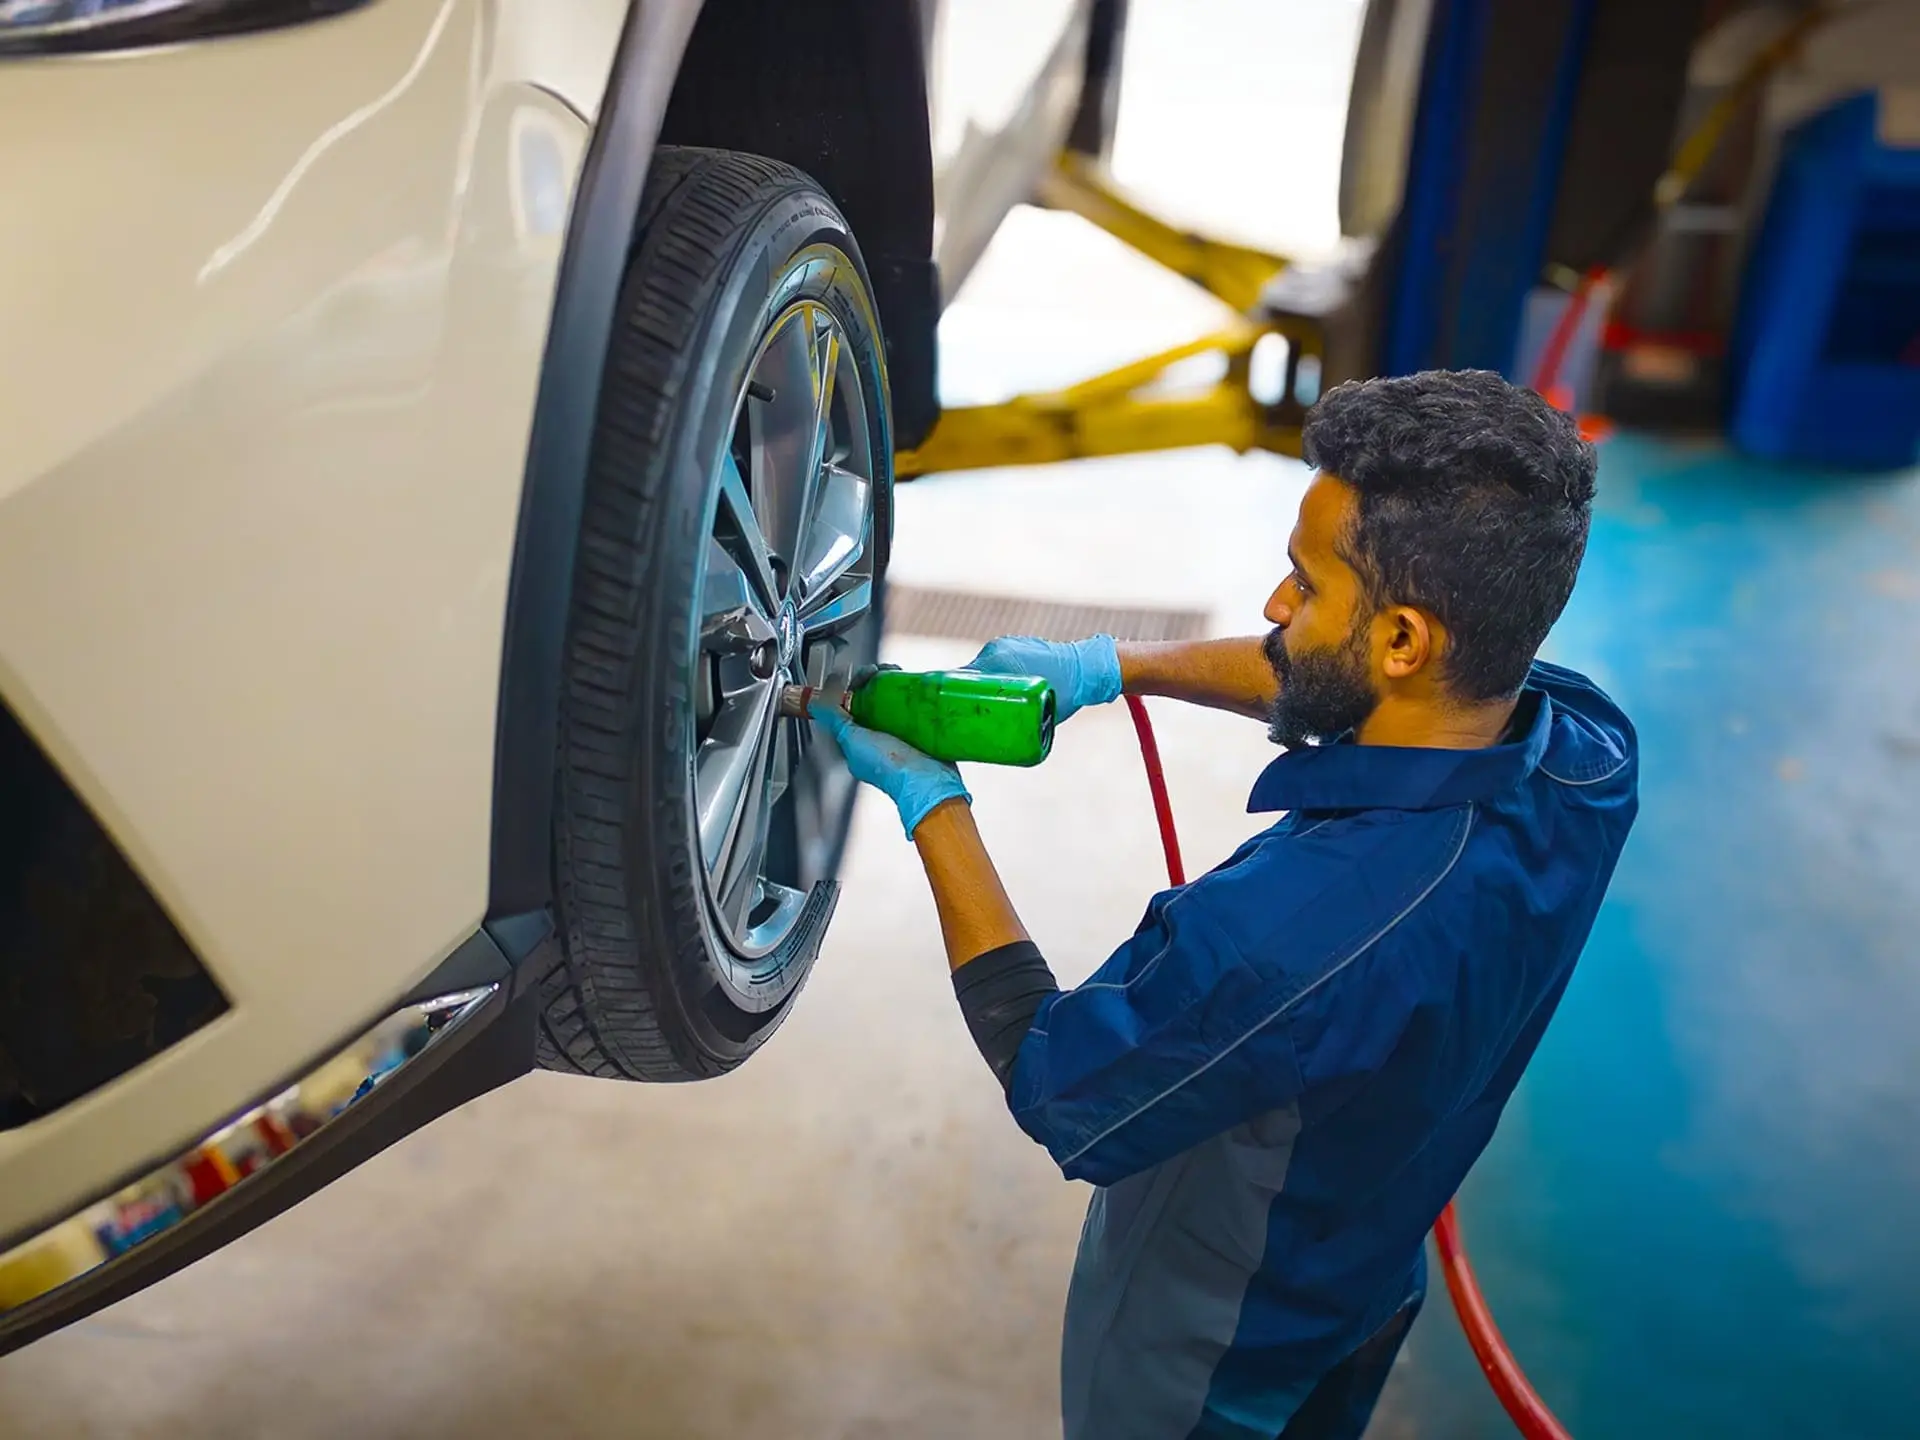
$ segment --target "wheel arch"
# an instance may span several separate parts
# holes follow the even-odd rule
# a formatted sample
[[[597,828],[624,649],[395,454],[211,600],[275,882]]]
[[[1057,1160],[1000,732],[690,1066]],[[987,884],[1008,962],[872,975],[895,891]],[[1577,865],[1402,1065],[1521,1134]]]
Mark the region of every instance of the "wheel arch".
[[[940,289],[933,262],[934,190],[927,79],[929,38],[920,0],[706,0],[687,46],[661,128],[660,143],[744,151],[783,161],[811,174],[846,215],[866,260],[886,339],[896,435],[903,449],[920,443],[937,417],[934,333],[938,318]]]
[[[628,9],[591,142],[576,185],[542,366],[510,573],[496,729],[487,931],[511,962],[523,958],[552,933],[554,767],[564,646],[588,464],[615,308],[654,148],[661,142],[744,150],[796,164],[821,182],[861,237],[886,337],[898,444],[917,444],[937,417],[934,347],[940,289],[931,258],[933,192],[926,80],[927,44],[915,0],[635,0]],[[753,103],[725,103],[745,93]]]

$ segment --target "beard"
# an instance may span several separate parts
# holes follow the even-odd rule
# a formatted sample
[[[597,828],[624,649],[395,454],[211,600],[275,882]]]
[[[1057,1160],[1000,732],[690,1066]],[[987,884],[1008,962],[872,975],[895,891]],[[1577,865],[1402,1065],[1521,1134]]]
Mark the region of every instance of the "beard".
[[[1290,749],[1310,743],[1327,743],[1362,725],[1380,702],[1368,675],[1367,626],[1358,623],[1342,644],[1292,655],[1286,650],[1283,630],[1274,628],[1263,642],[1263,652],[1279,683],[1278,694],[1269,711],[1269,738],[1277,745]]]

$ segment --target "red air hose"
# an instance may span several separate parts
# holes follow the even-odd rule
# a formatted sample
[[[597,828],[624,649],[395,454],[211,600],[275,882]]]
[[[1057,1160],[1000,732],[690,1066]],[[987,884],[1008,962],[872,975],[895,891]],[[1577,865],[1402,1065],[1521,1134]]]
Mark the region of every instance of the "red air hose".
[[[1605,266],[1594,266],[1583,274],[1551,331],[1539,357],[1531,386],[1558,409],[1572,410],[1572,395],[1559,386],[1559,375],[1572,339],[1578,331],[1588,309],[1594,292],[1610,277]]]
[[[1530,386],[1557,409],[1574,411],[1572,391],[1560,383],[1560,372],[1573,337],[1578,331],[1597,291],[1613,277],[1605,266],[1595,266],[1582,275],[1550,333],[1535,368]],[[1582,438],[1597,442],[1611,432],[1611,423],[1599,416],[1575,414]]]
[[[1462,1328],[1492,1389],[1526,1440],[1571,1440],[1570,1436],[1530,1384],[1497,1327],[1473,1271],[1460,1236],[1455,1202],[1448,1203],[1432,1230],[1448,1288]]]
[[[1531,1387],[1495,1324],[1461,1242],[1454,1203],[1447,1204],[1433,1230],[1449,1293],[1466,1336],[1482,1369],[1502,1405],[1525,1440],[1572,1440],[1569,1434]],[[1143,699],[1130,695],[1125,697],[1137,734],[1162,841],[1169,881],[1174,887],[1185,884],[1185,874],[1159,750]]]
[[[1177,886],[1185,885],[1185,874],[1158,745],[1144,702],[1139,696],[1127,695],[1126,701],[1136,730],[1160,833],[1170,885]]]

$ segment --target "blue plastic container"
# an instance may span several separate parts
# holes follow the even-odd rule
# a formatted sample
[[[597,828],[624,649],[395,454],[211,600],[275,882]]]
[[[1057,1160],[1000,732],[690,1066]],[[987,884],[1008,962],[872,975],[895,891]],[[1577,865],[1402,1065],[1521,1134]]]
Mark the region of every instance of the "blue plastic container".
[[[1920,461],[1920,149],[1882,145],[1878,138],[1878,98],[1870,92],[1843,100],[1798,126],[1784,138],[1772,192],[1748,265],[1730,349],[1730,435],[1737,448],[1758,457],[1858,468],[1900,468]]]

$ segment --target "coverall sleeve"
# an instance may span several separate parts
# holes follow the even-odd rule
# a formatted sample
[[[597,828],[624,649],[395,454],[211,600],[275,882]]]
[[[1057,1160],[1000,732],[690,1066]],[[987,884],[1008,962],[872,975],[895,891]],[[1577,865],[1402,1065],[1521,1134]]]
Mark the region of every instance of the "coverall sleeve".
[[[1068,1177],[1106,1185],[1161,1162],[1297,1095],[1301,1081],[1288,1028],[1272,998],[1272,984],[1246,963],[1210,908],[1211,876],[1156,897],[1138,930],[1086,983],[1044,999],[1014,1062],[1008,1102],[1020,1127],[1047,1149]]]

